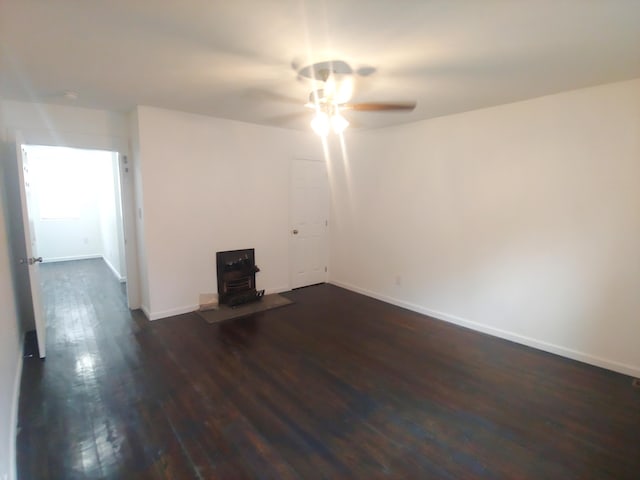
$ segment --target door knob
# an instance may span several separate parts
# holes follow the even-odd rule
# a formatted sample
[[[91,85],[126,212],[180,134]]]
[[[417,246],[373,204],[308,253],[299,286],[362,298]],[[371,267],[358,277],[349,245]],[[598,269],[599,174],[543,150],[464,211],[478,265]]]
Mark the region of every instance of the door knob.
[[[31,265],[36,264],[34,263],[39,263],[43,262],[43,258],[41,257],[32,257],[28,259],[28,264]]]
[[[297,229],[293,229],[295,230],[292,230],[292,234],[295,235],[297,235],[299,233]]]

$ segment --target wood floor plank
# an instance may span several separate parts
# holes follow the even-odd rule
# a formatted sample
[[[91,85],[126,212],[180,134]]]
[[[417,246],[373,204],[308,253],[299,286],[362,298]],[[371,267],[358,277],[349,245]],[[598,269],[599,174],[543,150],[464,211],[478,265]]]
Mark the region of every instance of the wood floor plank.
[[[150,322],[138,311],[128,311],[122,287],[101,259],[42,265],[44,298],[48,328],[48,359],[25,358],[21,388],[17,461],[20,479],[100,479],[353,478],[638,479],[640,470],[640,390],[631,387],[631,378],[442,322],[329,285],[314,286],[285,294],[296,303],[288,307],[210,326],[193,313]]]

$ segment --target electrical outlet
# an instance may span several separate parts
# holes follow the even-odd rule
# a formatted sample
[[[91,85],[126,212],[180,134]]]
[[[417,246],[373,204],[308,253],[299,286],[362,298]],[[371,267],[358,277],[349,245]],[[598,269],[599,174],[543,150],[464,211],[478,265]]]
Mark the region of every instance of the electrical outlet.
[[[401,286],[402,284],[402,277],[400,275],[396,275],[395,278],[395,285],[397,286]]]

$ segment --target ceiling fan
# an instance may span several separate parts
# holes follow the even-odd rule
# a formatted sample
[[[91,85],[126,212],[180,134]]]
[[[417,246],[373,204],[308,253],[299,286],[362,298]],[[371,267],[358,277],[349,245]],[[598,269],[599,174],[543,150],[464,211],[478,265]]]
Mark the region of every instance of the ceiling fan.
[[[316,110],[316,114],[311,122],[312,129],[321,136],[326,136],[331,130],[340,135],[350,124],[340,113],[345,110],[375,112],[409,112],[415,109],[416,102],[402,102],[386,103],[378,102],[350,103],[354,87],[354,73],[365,77],[376,70],[367,66],[354,72],[346,62],[339,60],[320,62],[306,66],[298,70],[299,77],[311,79],[316,87],[309,95],[309,99],[305,107]]]

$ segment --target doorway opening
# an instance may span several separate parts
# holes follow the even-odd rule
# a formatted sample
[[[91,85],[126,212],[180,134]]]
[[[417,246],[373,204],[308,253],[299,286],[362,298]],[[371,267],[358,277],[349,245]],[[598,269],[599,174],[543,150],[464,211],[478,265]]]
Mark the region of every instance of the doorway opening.
[[[78,260],[99,259],[104,262],[115,277],[121,283],[123,292],[127,295],[127,262],[125,250],[125,236],[123,214],[122,188],[119,152],[36,145],[23,145],[24,152],[29,157],[30,207],[29,219],[38,248],[38,253],[43,263],[64,262]]]

